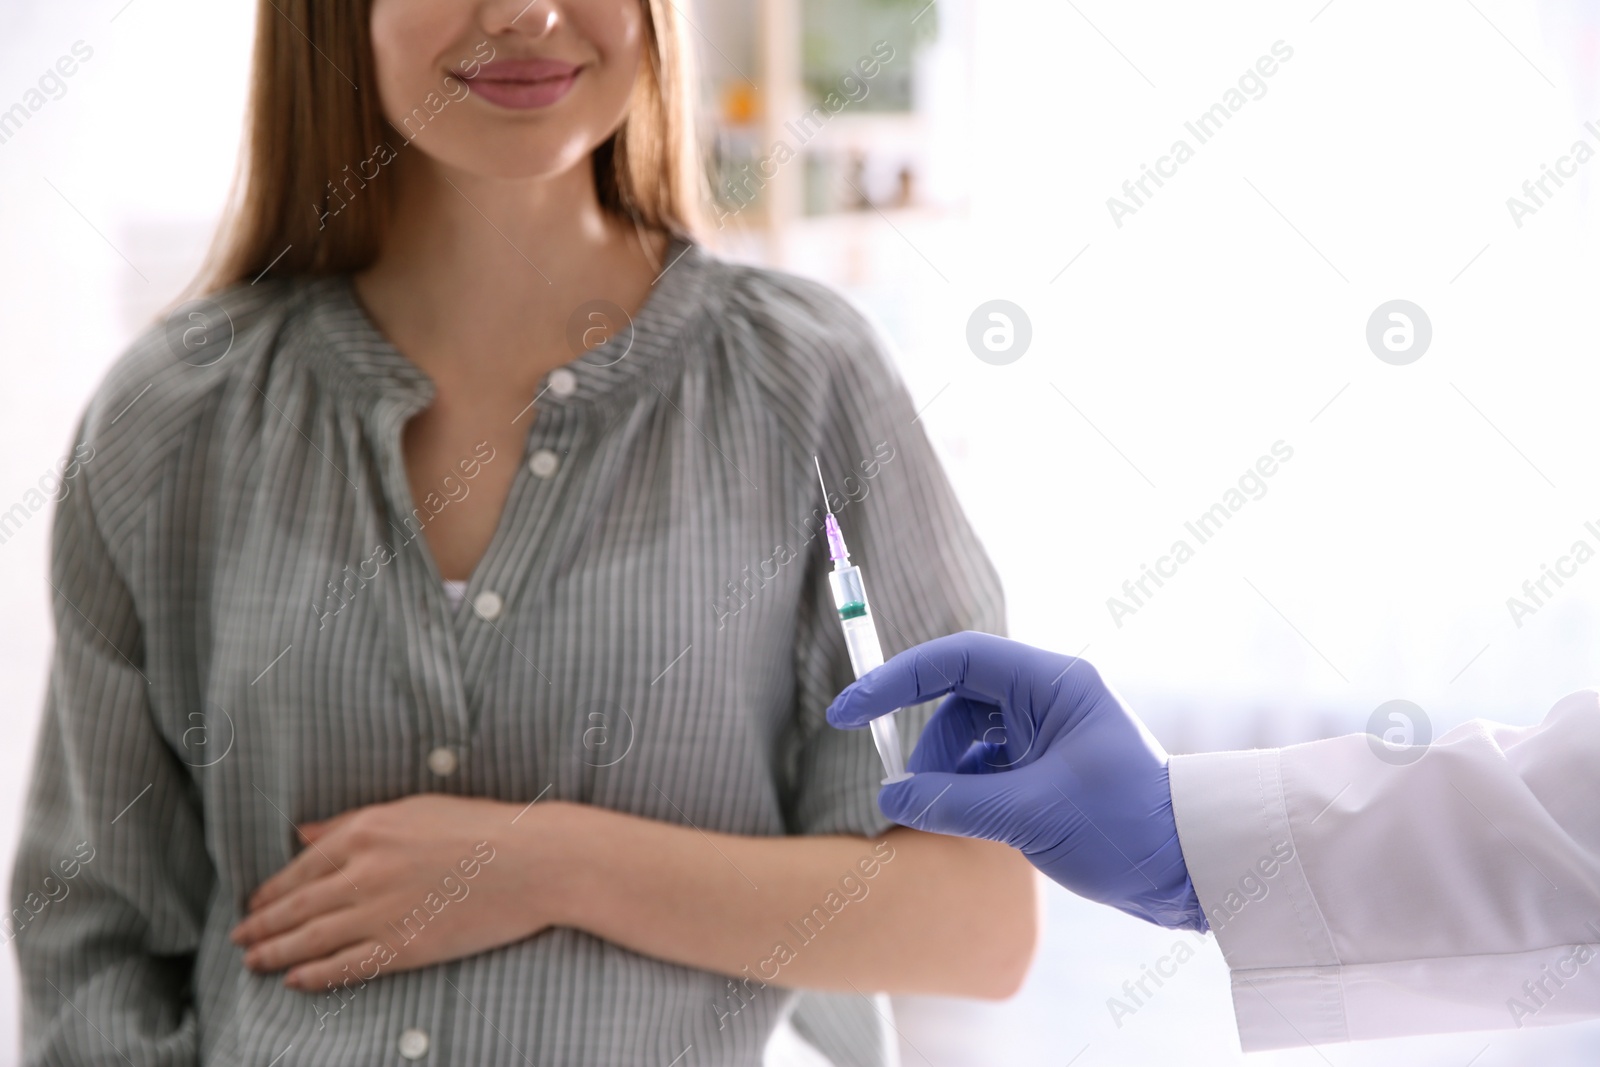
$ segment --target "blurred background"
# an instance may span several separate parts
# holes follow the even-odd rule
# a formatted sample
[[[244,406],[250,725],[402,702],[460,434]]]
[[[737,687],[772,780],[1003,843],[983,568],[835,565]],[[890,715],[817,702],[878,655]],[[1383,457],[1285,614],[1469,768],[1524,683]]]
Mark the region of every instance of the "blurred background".
[[[1007,585],[1012,636],[1094,660],[1172,752],[1285,744],[1364,729],[1379,704],[1404,698],[1424,710],[1416,728],[1433,736],[1475,716],[1532,724],[1561,696],[1597,682],[1600,563],[1588,565],[1520,619],[1507,604],[1580,539],[1600,545],[1593,420],[1599,364],[1595,333],[1600,11],[1578,0],[1430,0],[1396,7],[1367,0],[1118,5],[1102,0],[696,0],[690,5],[719,207],[710,243],[725,255],[818,277],[846,291],[886,328],[922,419]],[[254,5],[145,0],[39,4],[0,2],[0,348],[12,386],[0,399],[0,654],[8,731],[0,753],[0,851],[10,863],[50,649],[46,570],[50,511],[28,503],[67,449],[73,424],[106,366],[195,272],[230,186],[241,128]],[[1114,1019],[1107,1000],[1181,938],[1051,889],[1047,939],[1027,989],[1005,1005],[898,998],[902,1062],[935,1066],[1241,1062],[1221,954],[1210,940],[1135,1014]],[[1600,1024],[1299,1050],[1251,1057],[1258,1064],[1578,1064],[1600,1060]],[[1257,462],[1281,441],[1293,454],[1152,596],[1124,592]],[[1369,319],[1397,299],[1428,322],[1402,363],[1369,342]],[[0,966],[0,1063],[16,1055],[16,978],[9,947]],[[1009,302],[1010,346],[976,345],[994,300]],[[965,915],[929,937],[981,937],[982,917]],[[77,70],[37,95],[41,76],[70,54]],[[806,1062],[801,1048],[773,1048],[773,1062]]]

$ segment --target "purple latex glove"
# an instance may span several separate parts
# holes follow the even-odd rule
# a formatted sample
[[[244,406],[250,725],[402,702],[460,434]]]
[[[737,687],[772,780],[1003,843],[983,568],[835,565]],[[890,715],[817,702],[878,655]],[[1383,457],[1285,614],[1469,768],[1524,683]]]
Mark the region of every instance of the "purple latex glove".
[[[826,713],[833,726],[858,729],[877,716],[946,694],[907,762],[913,778],[882,788],[878,803],[889,819],[921,830],[998,841],[1017,849],[1050,878],[1077,894],[1166,927],[1209,929],[1184,862],[1173,815],[1166,752],[1088,662],[984,633],[966,632],[939,638],[901,653],[841,691]]]

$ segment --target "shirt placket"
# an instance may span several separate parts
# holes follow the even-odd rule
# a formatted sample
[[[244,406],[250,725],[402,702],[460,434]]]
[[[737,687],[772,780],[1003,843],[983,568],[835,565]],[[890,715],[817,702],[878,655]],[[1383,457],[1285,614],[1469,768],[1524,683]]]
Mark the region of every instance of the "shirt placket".
[[[535,612],[543,582],[561,554],[569,533],[582,522],[565,503],[581,462],[579,451],[584,421],[581,412],[560,402],[572,393],[572,372],[562,367],[551,373],[547,392],[557,393],[550,402],[540,400],[527,436],[501,525],[465,590],[463,609],[453,620],[468,702],[469,728],[480,718],[484,682],[499,657],[514,656],[548,686],[551,679],[517,623]]]
[[[402,680],[415,702],[418,757],[410,780],[423,791],[471,792],[473,758],[484,739],[477,737],[486,679],[498,656],[511,655],[533,664],[536,678],[545,674],[511,621],[529,611],[543,581],[582,520],[556,504],[570,476],[585,419],[565,402],[577,386],[573,371],[559,367],[548,376],[532,421],[495,534],[467,583],[460,611],[452,609],[421,529],[405,525],[408,507],[414,507],[401,444],[404,421],[428,402],[427,398],[390,401],[377,421],[380,472],[390,510],[390,532],[403,544],[394,560],[397,581],[389,584],[384,616]]]
[[[391,398],[380,404],[374,420],[377,465],[388,513],[388,530],[394,550],[394,581],[381,583],[383,615],[401,686],[411,694],[415,709],[418,750],[409,775],[411,787],[419,791],[453,791],[469,730],[469,715],[449,606],[427,549],[423,529],[415,519],[407,523],[418,503],[412,500],[400,437],[406,420],[428,402],[427,396]]]

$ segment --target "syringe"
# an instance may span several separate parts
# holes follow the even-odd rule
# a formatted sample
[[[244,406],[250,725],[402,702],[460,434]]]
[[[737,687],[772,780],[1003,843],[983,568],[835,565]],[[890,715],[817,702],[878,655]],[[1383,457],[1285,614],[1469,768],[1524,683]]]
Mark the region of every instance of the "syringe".
[[[826,507],[825,534],[834,568],[829,574],[829,581],[855,676],[859,679],[871,670],[883,664],[884,658],[859,568],[849,562],[849,554],[836,519],[831,510],[818,459],[814,457]],[[870,728],[878,752],[887,774],[883,785],[911,778],[905,769],[897,725],[892,711],[871,721]]]

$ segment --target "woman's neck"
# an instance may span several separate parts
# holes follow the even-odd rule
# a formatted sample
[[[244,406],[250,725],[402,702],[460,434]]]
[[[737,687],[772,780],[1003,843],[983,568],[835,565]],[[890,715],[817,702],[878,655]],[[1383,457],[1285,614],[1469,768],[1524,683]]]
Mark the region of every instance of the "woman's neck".
[[[582,354],[568,349],[568,320],[580,305],[603,298],[635,314],[661,270],[667,240],[614,217],[600,207],[588,160],[560,175],[543,179],[486,178],[448,170],[418,153],[397,160],[392,177],[396,183],[391,226],[377,260],[354,278],[363,304],[383,333],[441,386],[464,389],[532,390],[549,370]]]

